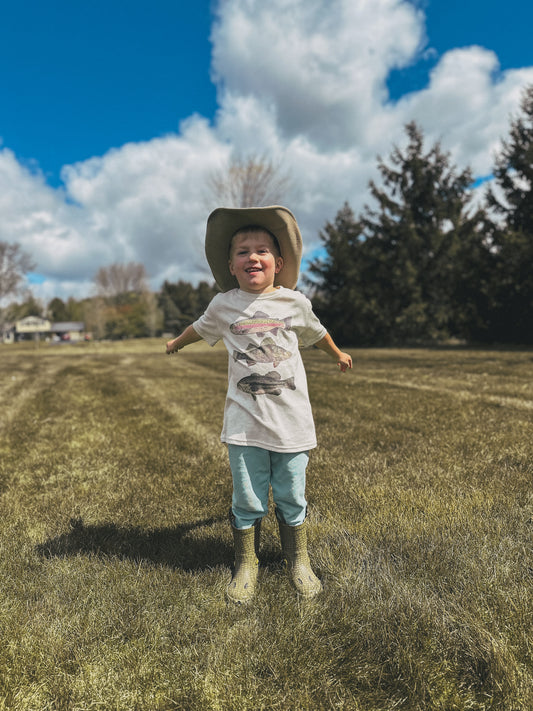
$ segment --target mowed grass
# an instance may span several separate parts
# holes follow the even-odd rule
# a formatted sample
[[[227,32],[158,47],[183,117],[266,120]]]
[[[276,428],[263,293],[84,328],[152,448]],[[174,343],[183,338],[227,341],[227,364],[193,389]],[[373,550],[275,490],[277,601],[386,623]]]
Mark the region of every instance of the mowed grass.
[[[259,591],[252,605],[242,608],[227,604],[223,593],[231,574],[232,536],[226,519],[232,491],[225,450],[219,440],[226,385],[227,353],[199,344],[168,358],[161,340],[57,347],[28,344],[0,347],[0,709],[140,711],[232,709],[348,709],[356,711],[486,709],[529,711],[533,706],[533,496],[533,353],[529,351],[429,350],[353,350],[355,370],[342,376],[322,352],[304,352],[319,441],[308,470],[309,555],[326,588],[316,602],[299,601],[283,571],[273,511],[263,524]]]

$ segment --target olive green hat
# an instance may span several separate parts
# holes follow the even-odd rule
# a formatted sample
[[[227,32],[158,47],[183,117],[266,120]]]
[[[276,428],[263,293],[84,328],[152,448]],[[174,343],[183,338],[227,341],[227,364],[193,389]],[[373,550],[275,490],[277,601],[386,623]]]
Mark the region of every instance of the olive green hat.
[[[237,279],[229,272],[229,251],[232,237],[239,229],[249,226],[262,226],[277,238],[284,266],[276,276],[274,285],[295,289],[298,280],[302,250],[302,239],[298,225],[293,215],[287,208],[280,206],[268,206],[266,207],[234,208],[221,207],[214,210],[209,216],[207,221],[205,247],[206,257],[216,282],[220,289],[225,292],[238,287]]]

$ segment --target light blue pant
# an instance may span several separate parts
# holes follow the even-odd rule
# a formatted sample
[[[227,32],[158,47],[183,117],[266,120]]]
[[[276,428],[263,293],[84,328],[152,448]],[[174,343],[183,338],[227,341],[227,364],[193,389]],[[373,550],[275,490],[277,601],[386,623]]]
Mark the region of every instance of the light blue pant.
[[[256,520],[265,516],[268,512],[269,487],[272,487],[273,499],[285,522],[291,526],[300,525],[305,520],[307,505],[305,497],[306,472],[309,456],[308,451],[292,453],[278,453],[257,447],[228,445],[228,452],[233,481],[232,511],[235,518],[234,524],[236,528],[250,528]]]

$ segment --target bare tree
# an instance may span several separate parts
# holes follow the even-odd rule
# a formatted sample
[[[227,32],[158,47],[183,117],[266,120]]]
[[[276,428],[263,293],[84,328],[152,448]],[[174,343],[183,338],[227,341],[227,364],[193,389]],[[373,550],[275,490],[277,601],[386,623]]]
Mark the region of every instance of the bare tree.
[[[24,281],[25,274],[35,268],[35,264],[29,255],[23,251],[19,244],[12,244],[5,242],[0,242],[0,302],[6,297],[11,296],[15,296],[21,293]]]
[[[251,155],[245,158],[235,157],[231,159],[228,167],[215,170],[209,175],[207,183],[210,199],[214,199],[217,204],[235,207],[257,207],[276,204],[284,201],[284,197],[292,182],[290,176],[281,169],[280,165],[263,156]]]
[[[138,337],[153,336],[162,326],[162,314],[158,307],[155,295],[150,291],[147,274],[144,265],[131,262],[126,264],[115,264],[100,268],[94,278],[96,297],[90,299],[86,314],[86,319],[97,338],[107,337],[112,338]]]
[[[141,293],[148,291],[146,268],[140,263],[131,262],[126,264],[122,264],[116,263],[109,266],[100,268],[94,278],[94,281],[98,295],[105,297],[111,297],[132,292]]]
[[[104,299],[100,297],[96,297],[85,300],[83,307],[83,320],[85,324],[86,330],[90,331],[96,339],[104,338],[105,332],[105,323],[106,309]]]

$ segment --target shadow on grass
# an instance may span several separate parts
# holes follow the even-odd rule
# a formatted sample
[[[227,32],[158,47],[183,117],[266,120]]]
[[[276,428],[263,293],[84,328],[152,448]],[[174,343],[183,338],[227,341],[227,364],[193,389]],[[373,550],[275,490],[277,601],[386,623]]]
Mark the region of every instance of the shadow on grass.
[[[92,525],[85,525],[81,519],[71,519],[69,531],[39,544],[36,548],[38,554],[46,558],[88,555],[125,559],[189,571],[199,571],[213,568],[219,565],[231,565],[233,557],[233,548],[226,541],[208,534],[199,535],[199,529],[208,527],[223,520],[219,518],[209,518],[179,525],[171,528],[152,529],[146,530],[136,527],[129,528],[118,526],[112,523]]]

